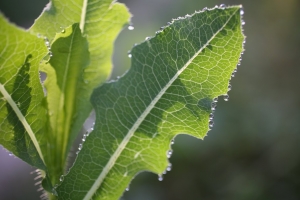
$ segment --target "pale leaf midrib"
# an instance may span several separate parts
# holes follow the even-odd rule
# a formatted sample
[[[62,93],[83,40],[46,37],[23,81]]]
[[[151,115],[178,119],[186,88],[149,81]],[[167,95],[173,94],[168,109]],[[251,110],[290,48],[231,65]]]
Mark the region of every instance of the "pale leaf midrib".
[[[152,101],[146,109],[137,120],[137,121],[128,132],[125,137],[108,162],[98,177],[95,181],[90,190],[89,190],[84,198],[84,200],[90,200],[93,196],[94,194],[101,185],[106,176],[109,172],[112,167],[115,163],[121,153],[125,148],[130,139],[133,135],[137,129],[147,116],[155,105],[163,95],[166,91],[173,83],[178,77],[191,63],[202,51],[203,49],[207,47],[212,40],[216,37],[216,35],[220,33],[220,31],[224,29],[224,28],[230,20],[235,14],[238,10],[232,14],[224,24],[204,45],[200,50],[195,53],[193,57],[189,59],[189,60],[175,75],[157,95]]]
[[[27,121],[25,117],[20,110],[14,101],[11,96],[6,90],[4,86],[0,82],[0,91],[3,95],[6,100],[12,108],[20,121],[23,125],[25,129],[32,141],[39,155],[43,162],[44,164],[44,160],[43,155],[41,151],[40,147],[36,138],[33,131]]]
[[[69,48],[67,60],[66,65],[64,72],[62,88],[62,92],[60,98],[60,102],[59,108],[63,107],[67,103],[72,103],[70,102],[65,102],[66,98],[65,93],[66,95],[66,83],[68,80],[68,76],[72,54],[73,51],[72,50],[73,48],[74,38],[76,30],[74,29],[72,34],[71,41]],[[70,127],[70,123],[64,123],[64,132],[62,133],[60,133],[62,137],[63,146],[62,151],[63,149],[62,155],[64,155],[65,155],[66,147],[67,146]],[[65,122],[68,122],[71,116],[69,116],[63,115],[65,119],[64,118]],[[64,156],[62,156],[62,163],[65,163]],[[65,109],[63,109],[63,112],[65,112]],[[55,124],[59,124],[58,122]],[[77,27],[76,25],[75,29]],[[56,119],[59,120],[59,118]],[[65,138],[66,137],[68,138]]]
[[[82,9],[80,21],[80,27],[82,34],[84,31],[85,21],[87,8],[88,0],[83,0],[83,4]]]

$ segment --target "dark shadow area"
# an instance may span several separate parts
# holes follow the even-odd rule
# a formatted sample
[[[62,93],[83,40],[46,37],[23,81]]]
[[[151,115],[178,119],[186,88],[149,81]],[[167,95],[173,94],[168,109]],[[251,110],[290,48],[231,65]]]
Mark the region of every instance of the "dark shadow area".
[[[24,126],[19,118],[16,113],[7,101],[6,105],[8,112],[7,120],[14,128],[14,140],[12,141],[17,148],[16,152],[12,152],[17,156],[21,157],[28,162],[33,163],[39,166],[43,166],[42,161],[38,159],[39,157],[35,148]],[[16,104],[19,109],[24,117],[27,115],[27,111],[30,105],[31,101],[31,89],[28,85],[30,81],[30,77],[29,73],[31,64],[30,63],[30,59],[33,57],[30,53],[26,58],[22,66],[16,75],[14,82],[13,91],[12,89],[11,97]],[[27,154],[31,155],[31,157],[28,157]],[[34,156],[34,160],[32,159]]]

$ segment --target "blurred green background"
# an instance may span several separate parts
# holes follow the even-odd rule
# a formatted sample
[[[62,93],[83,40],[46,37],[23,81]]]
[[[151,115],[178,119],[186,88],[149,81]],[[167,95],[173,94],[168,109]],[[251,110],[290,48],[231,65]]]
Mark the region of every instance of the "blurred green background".
[[[142,173],[133,180],[130,186],[130,191],[124,193],[122,200],[203,200],[219,199],[268,200],[295,200],[300,199],[300,94],[299,90],[300,86],[300,0],[294,0],[200,0],[121,0],[126,4],[133,15],[132,21],[135,28],[132,32],[124,28],[116,42],[114,61],[115,69],[112,77],[122,74],[130,67],[130,60],[127,55],[133,44],[143,41],[146,36],[153,36],[155,32],[173,18],[190,14],[205,7],[211,7],[222,4],[231,5],[240,4],[244,5],[245,34],[247,38],[242,63],[235,78],[231,82],[233,90],[229,92],[230,102],[225,102],[219,97],[218,109],[215,114],[215,127],[208,134],[204,141],[182,135],[177,137],[173,146],[174,153],[170,160],[173,165],[173,169],[165,175],[163,181],[159,182],[156,175],[149,173]],[[0,200],[28,199],[37,200],[42,193],[35,191],[39,188],[33,184],[35,175],[29,173],[35,169],[16,158],[10,157],[4,149],[0,147]],[[0,9],[10,21],[20,26],[29,27],[40,13],[48,1],[42,0],[1,0]]]

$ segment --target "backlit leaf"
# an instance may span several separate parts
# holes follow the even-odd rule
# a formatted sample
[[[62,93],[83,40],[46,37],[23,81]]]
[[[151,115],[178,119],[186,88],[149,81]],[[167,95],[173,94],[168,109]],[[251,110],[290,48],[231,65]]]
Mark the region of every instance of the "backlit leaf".
[[[31,165],[45,170],[45,166],[43,162],[47,143],[43,130],[45,123],[45,110],[42,104],[44,96],[43,90],[40,81],[38,67],[40,60],[47,54],[47,50],[43,40],[13,25],[8,23],[0,12],[0,25],[1,29],[0,34],[0,144],[15,155]]]
[[[46,73],[47,77],[44,83],[47,93],[47,129],[48,139],[52,146],[48,151],[48,158],[46,161],[53,183],[58,182],[60,176],[64,171],[66,158],[67,154],[66,149],[69,142],[69,135],[67,134],[74,125],[74,120],[83,113],[85,113],[87,108],[78,106],[84,101],[81,96],[85,96],[88,91],[87,84],[84,83],[83,71],[89,65],[89,56],[87,39],[82,36],[78,23],[77,23],[65,29],[65,31],[56,35],[51,46],[52,57],[41,65],[40,70]]]
[[[200,139],[204,138],[209,129],[210,115],[215,105],[215,98],[221,95],[226,95],[231,75],[239,61],[240,55],[243,50],[244,37],[241,28],[240,5],[226,8],[222,7],[195,13],[174,21],[155,36],[134,47],[131,52],[132,65],[130,70],[118,80],[103,84],[100,88],[96,89],[92,96],[92,103],[96,112],[96,123],[94,129],[83,144],[83,148],[79,154],[75,163],[57,190],[60,199],[102,199],[114,200],[119,198],[134,177],[141,171],[149,171],[162,175],[170,166],[167,158],[171,153],[170,141],[178,134],[188,134]]]
[[[85,93],[81,95],[81,101],[77,103],[78,109],[82,111],[75,116],[73,122],[69,132],[65,132],[69,142],[67,144],[67,151],[69,150],[73,142],[80,130],[82,126],[92,109],[89,99],[94,88],[100,85],[108,79],[112,70],[112,65],[111,60],[113,49],[113,44],[117,36],[124,25],[128,23],[130,15],[125,5],[111,0],[63,0],[52,0],[47,6],[41,16],[36,20],[34,24],[30,29],[31,32],[45,36],[52,42],[56,33],[64,32],[65,28],[75,23],[79,23],[79,26],[83,35],[86,36],[89,46],[90,60],[89,64],[82,73],[85,83]]]

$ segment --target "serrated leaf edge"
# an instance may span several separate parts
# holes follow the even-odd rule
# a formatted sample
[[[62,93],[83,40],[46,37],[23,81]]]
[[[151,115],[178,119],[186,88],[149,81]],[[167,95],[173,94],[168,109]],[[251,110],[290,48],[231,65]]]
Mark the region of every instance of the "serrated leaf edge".
[[[95,181],[93,185],[86,195],[83,200],[90,200],[101,185],[106,176],[114,165],[119,156],[126,146],[130,139],[133,135],[137,129],[144,120],[145,118],[165,92],[172,84],[178,77],[192,62],[202,51],[205,47],[206,48],[209,44],[221,30],[225,29],[224,28],[230,20],[238,10],[232,14],[224,24],[211,38],[211,39],[206,42],[200,50],[196,52],[194,56],[183,66],[158,94],[152,101],[146,109],[141,115],[138,119],[137,121],[128,132],[124,139],[123,139],[121,143],[108,162],[98,177]]]

